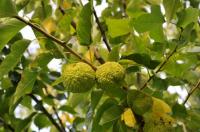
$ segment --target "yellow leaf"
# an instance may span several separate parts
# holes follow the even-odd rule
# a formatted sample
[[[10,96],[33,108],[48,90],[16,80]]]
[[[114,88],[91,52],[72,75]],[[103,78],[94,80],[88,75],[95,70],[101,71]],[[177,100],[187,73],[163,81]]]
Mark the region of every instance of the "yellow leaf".
[[[85,55],[85,58],[91,62],[95,61],[94,60],[94,50],[95,49],[91,48],[85,53],[84,57]]]
[[[62,5],[63,10],[64,9],[67,9],[71,7],[71,3],[66,1],[64,1]]]
[[[129,127],[134,127],[136,123],[136,120],[134,115],[131,109],[129,108],[127,108],[127,110],[126,108],[124,112],[121,116],[121,120],[124,120],[125,124]]]
[[[52,32],[56,31],[56,25],[53,19],[51,18],[47,18],[49,19],[44,20],[42,24],[44,28],[48,33],[52,33]]]
[[[75,118],[75,117],[72,116],[72,115],[65,113],[66,114],[62,114],[61,119],[63,123],[70,122],[68,123],[72,124]]]
[[[152,112],[157,115],[160,116],[164,114],[171,113],[172,110],[171,109],[169,105],[162,100],[161,100],[157,98],[154,98],[153,96],[153,101]]]

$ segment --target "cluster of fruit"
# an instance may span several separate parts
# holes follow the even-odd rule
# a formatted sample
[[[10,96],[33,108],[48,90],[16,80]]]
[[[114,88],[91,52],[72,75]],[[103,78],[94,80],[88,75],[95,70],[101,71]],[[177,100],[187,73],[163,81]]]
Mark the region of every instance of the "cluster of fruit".
[[[97,84],[97,87],[102,89],[106,91],[107,90],[111,88],[118,88],[122,87],[124,81],[125,75],[125,70],[119,63],[115,62],[107,62],[98,67],[96,71],[94,71],[88,64],[81,62],[77,62],[79,63],[68,64],[63,66],[62,73],[63,83],[67,91],[74,93],[81,93],[86,92],[90,90],[94,87],[95,84]],[[172,124],[174,123],[174,119],[168,114],[171,113],[171,109],[169,105],[164,102],[164,101],[157,98],[152,97],[153,103],[151,111],[147,113],[144,117],[144,129],[143,127],[144,132],[172,132]],[[127,108],[121,116],[121,119],[124,120],[125,124],[130,127],[134,127],[136,123],[136,119],[131,109]]]
[[[115,62],[107,62],[97,68],[96,73],[88,64],[81,62],[77,62],[79,63],[69,64],[64,66],[62,71],[63,83],[67,91],[75,93],[81,93],[89,91],[96,83],[98,88],[107,89],[113,87],[121,87],[125,76],[125,71],[124,69],[119,63]]]

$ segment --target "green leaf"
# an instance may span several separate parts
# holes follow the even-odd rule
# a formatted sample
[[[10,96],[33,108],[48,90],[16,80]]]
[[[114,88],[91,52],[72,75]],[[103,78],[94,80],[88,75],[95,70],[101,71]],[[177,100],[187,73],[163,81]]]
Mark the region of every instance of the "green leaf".
[[[163,32],[162,24],[164,23],[164,19],[160,10],[160,7],[158,6],[152,6],[151,10],[151,14],[146,14],[142,15],[135,20],[133,20],[133,25],[137,32],[141,33],[149,31],[150,33],[150,35],[155,41],[162,42],[165,40]]]
[[[35,116],[36,112],[33,113],[26,118],[22,120],[23,119],[17,119],[13,120],[13,121],[15,132],[21,132],[27,128],[28,128],[31,122],[33,117]]]
[[[168,82],[164,79],[158,78],[159,77],[155,77],[154,76],[153,81],[152,87],[157,89],[160,90],[167,90],[168,86]]]
[[[1,85],[0,85],[3,89],[7,89],[13,86],[10,79],[8,78],[3,78],[1,81]]]
[[[48,118],[47,116],[42,113],[39,114],[38,113],[34,120],[34,123],[39,129],[50,126],[51,124],[51,123]]]
[[[48,53],[43,53],[38,55],[31,65],[33,67],[37,67],[35,68],[40,67],[42,69],[46,67],[49,62],[53,59],[53,55],[51,53],[47,52]]]
[[[58,78],[51,84],[51,86],[55,86],[63,82],[64,80],[62,76]]]
[[[16,15],[16,9],[13,2],[11,1],[13,0],[0,0],[0,18],[4,17],[8,17]]]
[[[106,18],[106,23],[108,27],[108,33],[112,38],[128,34],[131,30],[131,27],[129,25],[130,20],[128,19],[114,19],[108,18],[107,20]]]
[[[172,107],[173,115],[173,116],[184,119],[185,118],[187,117],[187,111],[185,107],[182,105],[177,103]]]
[[[196,23],[197,23],[199,14],[199,10],[195,8],[189,7],[191,8],[188,8],[182,11],[178,14],[178,18],[179,18],[177,25],[178,25],[184,28],[189,24],[193,22]]]
[[[1,32],[0,39],[0,50],[2,50],[4,46],[8,43],[8,41],[12,39],[19,31],[21,29],[26,25],[21,22],[15,19],[10,19],[5,22],[0,24],[0,34]]]
[[[67,105],[64,105],[60,107],[59,110],[64,111],[65,111],[72,114],[76,114],[76,112],[72,107]]]
[[[78,39],[81,45],[86,45],[86,46],[90,45],[92,41],[91,34],[92,22],[91,24],[92,19],[92,15],[91,2],[90,2],[86,4],[82,9],[79,16],[79,20],[77,26],[77,33]]]
[[[140,64],[141,64],[151,69],[155,69],[160,63],[160,62],[156,60],[152,60],[150,56],[148,54],[142,53],[135,53],[131,54],[122,56],[122,59],[127,59],[132,60],[137,63]]]
[[[27,5],[31,0],[16,0],[16,5],[17,11],[19,11]]]
[[[117,103],[117,101],[113,99],[109,98],[110,99],[105,100],[103,103],[98,109],[93,120],[92,127],[92,131],[99,132],[101,132],[102,126],[99,125],[99,123],[104,112],[105,111],[114,105],[118,104]]]
[[[103,125],[107,123],[111,122],[120,118],[122,113],[123,113],[123,111],[122,107],[121,107],[117,105],[113,105],[113,106],[106,110],[103,114],[100,121],[100,125]]]
[[[69,97],[68,102],[67,104],[72,107],[74,108],[80,104],[83,104],[88,101],[89,96],[89,92],[85,93],[71,93]]]
[[[120,45],[117,45],[113,47],[111,52],[109,52],[108,59],[108,61],[118,61],[119,59],[119,55]]]
[[[148,95],[140,91],[134,90],[130,90],[132,91],[128,91],[127,100],[127,104],[128,102],[129,107],[131,107],[134,112],[139,115],[143,115],[144,113],[149,111],[151,109],[153,102],[151,96]]]
[[[17,65],[21,58],[24,52],[27,48],[30,42],[29,40],[21,40],[17,41],[13,44],[11,48],[11,52],[5,59],[1,64],[0,67],[0,81],[4,75],[5,75]]]
[[[116,97],[120,99],[124,99],[126,96],[126,91],[121,87],[116,88],[118,87],[109,87],[111,88],[106,88],[105,91],[105,93],[111,97]]]
[[[32,101],[31,97],[27,96],[24,96],[21,102],[19,103],[22,105],[30,109],[32,109]]]
[[[170,22],[173,18],[176,13],[176,12],[181,5],[181,4],[180,0],[163,0],[163,4],[165,9],[165,13],[167,21],[168,22]]]
[[[27,94],[31,93],[33,87],[36,80],[37,74],[38,73],[30,69],[25,69],[23,73],[22,72],[22,77],[16,89],[16,91],[13,96],[14,97],[13,101],[13,105],[14,104],[22,97]]]
[[[118,120],[113,126],[113,132],[127,132],[127,128],[125,124],[120,120]]]
[[[103,94],[103,91],[101,90],[95,90],[97,91],[92,91],[91,96],[91,104],[93,111],[95,109],[99,102]]]

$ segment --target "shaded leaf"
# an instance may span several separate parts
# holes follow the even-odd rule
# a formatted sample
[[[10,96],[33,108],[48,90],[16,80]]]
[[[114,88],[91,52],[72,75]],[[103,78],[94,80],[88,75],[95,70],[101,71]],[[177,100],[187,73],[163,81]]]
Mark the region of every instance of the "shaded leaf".
[[[51,123],[48,118],[47,116],[42,113],[39,114],[38,113],[34,120],[34,123],[39,129],[50,126],[51,124]]]
[[[0,67],[0,79],[5,75],[16,66],[19,61],[20,61],[21,57],[27,48],[30,42],[29,40],[20,40],[18,41],[17,41],[13,44],[11,48],[11,52],[5,59],[1,64]]]
[[[123,111],[122,107],[121,107],[117,105],[113,105],[113,106],[109,108],[105,111],[104,112],[102,116],[100,121],[100,125],[104,125],[105,124],[113,121],[119,119],[121,115],[123,112]]]
[[[92,91],[91,96],[91,104],[93,111],[95,109],[99,102],[103,94],[103,91],[101,90],[95,90],[97,91]]]
[[[152,108],[153,102],[152,98],[144,93],[136,90],[130,90],[132,91],[128,91],[127,100],[127,104],[128,102],[129,107],[131,107],[133,111],[137,114],[142,115],[146,112],[150,110]]]
[[[15,127],[14,126],[15,132],[21,132],[27,128],[28,128],[31,122],[33,117],[35,116],[36,112],[33,113],[26,118],[22,120],[23,119],[17,119],[13,120],[13,123]]]
[[[142,53],[132,53],[134,54],[125,55],[120,58],[123,59],[127,59],[132,60],[139,64],[141,64],[151,69],[155,69],[160,63],[160,62],[156,60],[152,60],[151,58],[148,54]]]
[[[103,115],[104,111],[105,111],[111,107],[112,106],[117,104],[117,101],[113,99],[109,98],[110,99],[105,100],[103,103],[98,109],[93,120],[92,127],[92,131],[96,131],[94,132],[98,131],[96,132],[101,132],[102,128],[103,127],[99,125],[100,119],[101,121],[101,116]]]
[[[33,86],[36,80],[37,74],[37,72],[33,71],[30,69],[25,69],[23,73],[22,72],[22,77],[16,89],[16,91],[13,97],[14,97],[13,101],[13,105],[14,104],[22,97],[27,94],[31,93]]]
[[[187,110],[186,109],[183,105],[176,103],[177,104],[173,105],[172,109],[173,113],[173,116],[184,119],[185,118],[186,118],[188,114],[187,115]]]

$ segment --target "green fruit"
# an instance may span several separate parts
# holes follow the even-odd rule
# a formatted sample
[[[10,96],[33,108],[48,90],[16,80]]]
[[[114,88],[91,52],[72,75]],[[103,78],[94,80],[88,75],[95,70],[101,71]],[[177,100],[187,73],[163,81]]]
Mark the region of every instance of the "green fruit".
[[[174,119],[170,116],[166,114],[162,115],[163,116],[158,116],[154,114],[149,114],[148,119],[146,116],[145,120],[145,124],[143,128],[143,131],[146,132],[175,132],[175,128],[173,127],[174,121]]]
[[[78,63],[70,64],[63,67],[62,73],[63,81],[64,79],[63,83],[67,91],[75,93],[81,93],[89,91],[94,85],[95,83],[95,72],[88,64],[81,62]]]
[[[145,132],[174,132],[174,130],[172,126],[167,125],[160,123],[156,124],[155,122],[150,122],[152,123],[145,123],[143,130]]]
[[[113,88],[117,88],[121,87],[125,76],[125,71],[124,69],[119,63],[115,62],[106,62],[106,63],[98,67],[97,71],[96,72],[96,76],[98,87],[103,88],[101,89]]]

